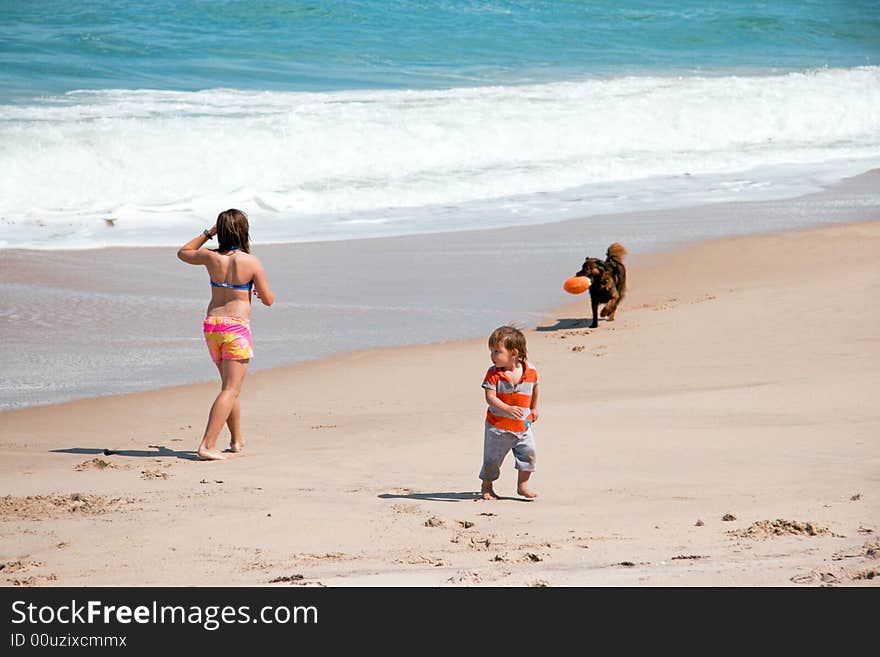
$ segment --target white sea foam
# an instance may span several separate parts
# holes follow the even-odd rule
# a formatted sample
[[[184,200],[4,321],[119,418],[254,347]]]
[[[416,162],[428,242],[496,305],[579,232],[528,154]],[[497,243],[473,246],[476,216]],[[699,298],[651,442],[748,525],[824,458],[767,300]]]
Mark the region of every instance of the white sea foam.
[[[649,206],[795,194],[880,163],[880,66],[765,76],[689,77],[630,77],[537,85],[421,91],[357,91],[328,93],[248,92],[221,89],[190,93],[148,90],[75,92],[29,104],[0,105],[0,246],[63,248],[129,244],[176,244],[212,220],[220,209],[239,206],[252,216],[261,242],[360,237],[550,221],[568,216]]]

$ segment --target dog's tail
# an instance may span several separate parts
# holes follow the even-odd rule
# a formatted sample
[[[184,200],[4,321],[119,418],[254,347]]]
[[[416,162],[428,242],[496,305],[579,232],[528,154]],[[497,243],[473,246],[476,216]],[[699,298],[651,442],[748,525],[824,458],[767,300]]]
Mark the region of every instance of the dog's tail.
[[[608,247],[606,254],[606,258],[610,259],[614,259],[620,262],[626,257],[627,251],[623,245],[619,243],[615,242]]]

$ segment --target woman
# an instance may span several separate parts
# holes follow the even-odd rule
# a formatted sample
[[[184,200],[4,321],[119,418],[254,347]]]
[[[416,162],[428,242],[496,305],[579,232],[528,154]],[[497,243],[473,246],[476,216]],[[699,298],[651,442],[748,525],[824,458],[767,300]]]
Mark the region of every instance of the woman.
[[[249,228],[246,214],[234,208],[220,213],[214,226],[205,230],[180,248],[177,255],[184,262],[195,265],[204,265],[208,270],[212,294],[207,310],[203,328],[209,352],[220,373],[222,388],[212,405],[204,435],[197,451],[199,458],[206,460],[225,460],[228,455],[216,449],[216,441],[225,422],[231,433],[230,452],[235,453],[242,451],[243,443],[241,433],[239,395],[253,351],[249,323],[252,291],[264,305],[271,306],[275,298],[269,287],[261,262],[249,252]],[[217,250],[201,249],[216,234],[219,243]]]

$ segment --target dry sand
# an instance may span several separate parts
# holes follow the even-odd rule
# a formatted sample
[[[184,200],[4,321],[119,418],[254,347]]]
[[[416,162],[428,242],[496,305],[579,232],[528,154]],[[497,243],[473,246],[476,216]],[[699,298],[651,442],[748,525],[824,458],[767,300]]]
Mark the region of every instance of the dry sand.
[[[527,331],[531,358],[541,377],[541,419],[535,426],[539,468],[531,480],[540,498],[532,503],[515,497],[515,473],[509,456],[496,487],[502,501],[477,501],[484,405],[479,383],[489,363],[484,340],[384,349],[251,374],[242,398],[247,441],[245,454],[219,464],[192,460],[216,385],[195,385],[0,413],[0,583],[14,585],[319,585],[535,586],[598,585],[877,585],[880,581],[880,415],[876,401],[879,369],[880,221],[718,241],[637,259],[630,271],[630,291],[614,322],[586,329],[586,295]]]

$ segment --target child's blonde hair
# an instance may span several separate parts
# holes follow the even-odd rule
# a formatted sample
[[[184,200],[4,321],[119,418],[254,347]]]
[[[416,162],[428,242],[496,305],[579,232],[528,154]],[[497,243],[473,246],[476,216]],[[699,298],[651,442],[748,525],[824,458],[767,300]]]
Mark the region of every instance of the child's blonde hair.
[[[488,342],[488,347],[493,348],[500,345],[509,351],[517,350],[519,358],[524,360],[527,358],[526,339],[524,334],[517,328],[513,326],[505,325],[494,330],[490,336]]]

